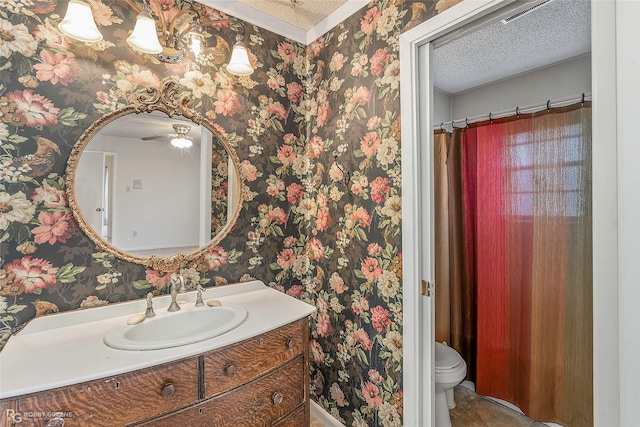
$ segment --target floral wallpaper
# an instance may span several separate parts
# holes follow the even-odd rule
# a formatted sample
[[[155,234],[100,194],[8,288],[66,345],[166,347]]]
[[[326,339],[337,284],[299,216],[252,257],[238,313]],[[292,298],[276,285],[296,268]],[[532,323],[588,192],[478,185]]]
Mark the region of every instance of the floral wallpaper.
[[[237,151],[244,186],[242,215],[229,235],[200,259],[180,269],[190,285],[213,286],[255,278],[318,307],[311,321],[312,398],[346,426],[397,426],[402,424],[402,288],[399,63],[399,34],[460,1],[375,0],[307,47],[246,23],[245,39],[256,72],[250,76],[237,78],[224,70],[240,22],[211,8],[186,0],[158,0],[169,20],[183,7],[198,10],[207,36],[206,47],[198,59],[189,54],[181,64],[166,64],[131,50],[125,40],[134,24],[136,14],[125,1],[89,0],[104,41],[90,44],[79,43],[62,36],[56,26],[66,11],[67,1],[0,0],[0,337],[5,340],[31,318],[60,311],[89,308],[142,297],[147,291],[164,292],[169,276],[101,253],[79,230],[66,201],[63,175],[70,150],[84,130],[102,115],[126,105],[149,85],[157,85],[166,76],[177,76],[182,86],[191,93],[195,108],[212,120]]]

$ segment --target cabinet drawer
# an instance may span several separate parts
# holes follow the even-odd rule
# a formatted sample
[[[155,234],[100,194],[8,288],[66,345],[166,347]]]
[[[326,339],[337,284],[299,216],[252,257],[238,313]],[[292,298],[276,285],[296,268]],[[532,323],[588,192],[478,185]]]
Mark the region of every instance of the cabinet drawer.
[[[280,368],[264,376],[226,393],[205,401],[200,404],[143,424],[147,427],[164,427],[187,426],[212,427],[265,427],[274,425],[280,420],[285,418],[305,403],[303,357],[299,357]],[[305,423],[297,425],[302,427]]]
[[[198,397],[198,370],[197,357],[157,366],[151,368],[42,392],[7,400],[0,403],[0,408],[4,414],[7,407],[13,410],[12,414],[20,414],[19,427],[44,426],[55,412],[65,412],[65,427],[75,426],[82,427],[121,426],[155,416],[195,402]]]
[[[204,363],[205,397],[211,397],[228,390],[264,373],[301,354],[305,345],[307,322],[305,318],[238,344],[205,354]]]
[[[292,415],[281,421],[277,423],[274,427],[298,427],[309,426],[310,422],[305,419],[306,415],[305,407],[302,407]]]

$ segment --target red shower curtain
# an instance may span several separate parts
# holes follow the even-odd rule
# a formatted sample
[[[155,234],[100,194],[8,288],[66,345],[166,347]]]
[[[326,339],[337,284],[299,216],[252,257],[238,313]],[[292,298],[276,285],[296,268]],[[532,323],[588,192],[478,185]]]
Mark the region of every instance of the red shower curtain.
[[[535,114],[480,123],[465,130],[461,146],[464,219],[463,229],[465,277],[476,294],[475,306],[466,308],[451,298],[451,311],[472,309],[476,311],[475,341],[477,356],[471,362],[475,375],[476,389],[479,394],[493,396],[513,403],[534,419],[570,426],[589,426],[593,425],[592,400],[592,333],[591,170],[591,111],[589,103]]]

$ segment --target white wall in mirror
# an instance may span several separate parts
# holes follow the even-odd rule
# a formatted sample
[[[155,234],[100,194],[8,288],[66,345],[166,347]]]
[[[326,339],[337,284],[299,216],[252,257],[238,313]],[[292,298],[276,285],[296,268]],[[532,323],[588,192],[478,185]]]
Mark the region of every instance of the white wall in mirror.
[[[170,248],[187,248],[183,252],[189,252],[200,246],[200,195],[198,191],[200,175],[200,147],[196,146],[186,150],[177,149],[167,142],[162,140],[144,141],[138,139],[96,134],[83,152],[82,157],[88,152],[113,153],[115,157],[115,164],[113,188],[113,229],[111,235],[111,243],[122,250],[132,253],[143,251]],[[79,170],[76,179],[76,191],[81,195],[83,185],[92,181]],[[80,199],[83,212],[87,210]]]

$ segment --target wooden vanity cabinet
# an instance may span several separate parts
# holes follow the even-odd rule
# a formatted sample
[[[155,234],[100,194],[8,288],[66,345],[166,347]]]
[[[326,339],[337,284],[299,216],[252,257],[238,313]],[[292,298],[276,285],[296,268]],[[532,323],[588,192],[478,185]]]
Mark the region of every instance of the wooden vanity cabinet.
[[[0,401],[1,426],[45,426],[53,412],[62,412],[71,415],[64,418],[64,427],[139,426],[251,426],[301,427],[309,425],[308,319],[305,318],[236,344],[177,361],[107,378],[100,379]],[[20,417],[19,422],[7,416],[7,409],[13,414],[44,415],[41,417]]]

